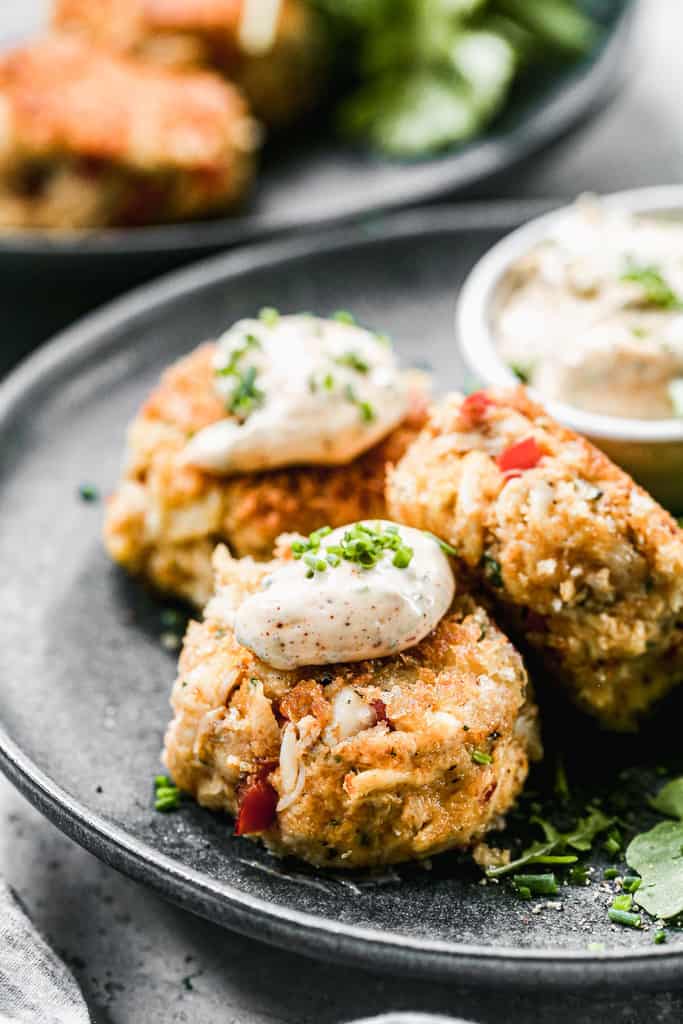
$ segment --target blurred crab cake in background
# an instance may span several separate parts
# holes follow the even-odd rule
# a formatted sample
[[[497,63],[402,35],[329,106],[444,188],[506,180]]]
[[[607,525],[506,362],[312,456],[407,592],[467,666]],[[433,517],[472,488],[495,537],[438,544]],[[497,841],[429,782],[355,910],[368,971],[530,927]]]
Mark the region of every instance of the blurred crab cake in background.
[[[683,679],[683,533],[670,515],[587,440],[560,426],[521,389],[450,396],[433,408],[427,426],[389,477],[387,501],[392,518],[434,532],[448,542],[488,591],[509,625],[543,656],[550,677],[562,680],[577,703],[612,729],[631,729],[642,712]]]
[[[89,228],[169,221],[206,215],[232,207],[244,196],[253,175],[254,130],[245,103],[237,90],[216,76],[207,73],[166,71],[95,49],[74,37],[44,37],[0,56],[0,226],[14,228]]]
[[[385,516],[385,466],[398,460],[425,420],[426,383],[422,375],[402,371],[386,338],[356,325],[348,313],[327,320],[309,315],[281,316],[274,310],[264,310],[259,319],[238,321],[217,343],[203,345],[166,372],[131,426],[123,480],[108,504],[104,538],[111,556],[130,571],[148,579],[154,586],[203,606],[212,590],[211,556],[216,543],[224,541],[235,555],[270,558],[275,540],[282,532],[309,532],[322,521],[337,526],[355,519]]]
[[[303,0],[96,0],[57,0],[53,19],[56,28],[80,34],[99,45],[166,66],[184,67],[191,66],[206,67],[223,74],[242,88],[255,114],[268,125],[282,126],[310,108],[318,97],[323,77],[325,47],[320,25],[311,6]]]
[[[449,559],[433,536],[384,521],[365,521],[332,531],[323,528],[306,538],[282,537],[272,563],[233,559],[222,546],[215,553],[216,589],[201,623],[190,623],[171,700],[175,715],[166,734],[165,762],[176,783],[207,807],[236,815],[236,834],[260,837],[276,854],[293,854],[318,866],[360,868],[425,857],[450,848],[472,848],[512,805],[526,779],[529,757],[540,753],[534,710],[521,657],[472,597],[458,591]]]

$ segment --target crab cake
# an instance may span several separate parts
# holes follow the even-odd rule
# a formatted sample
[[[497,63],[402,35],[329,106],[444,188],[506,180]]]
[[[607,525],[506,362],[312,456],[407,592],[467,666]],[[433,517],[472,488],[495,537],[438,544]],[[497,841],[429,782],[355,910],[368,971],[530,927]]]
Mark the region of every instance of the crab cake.
[[[303,0],[96,0],[57,0],[53,23],[60,29],[80,34],[104,47],[131,54],[164,66],[196,66],[209,68],[224,75],[243,89],[256,115],[268,124],[282,126],[313,105],[320,91],[325,48],[315,11]]]
[[[292,560],[291,538],[279,548],[279,557],[270,564],[232,559],[224,547],[215,551],[216,591],[201,622],[190,623],[171,700],[174,716],[166,734],[165,763],[176,784],[207,807],[236,815],[236,834],[261,838],[275,854],[294,855],[321,867],[362,868],[426,857],[447,849],[473,847],[511,806],[525,782],[529,757],[540,752],[534,708],[522,659],[474,598],[454,591],[451,570],[434,537],[377,523],[359,524],[324,537],[325,531],[298,545],[319,563],[339,549],[342,566],[331,561],[324,572]],[[436,595],[438,622],[416,642],[430,622],[406,638],[414,622],[395,627],[405,613],[386,598],[394,583],[385,575],[406,573],[406,594],[424,580],[426,591],[440,569],[422,572],[426,547],[445,564],[451,588]],[[356,602],[360,591],[373,591],[381,613],[394,609],[383,621],[380,640],[399,649],[386,656],[326,664],[336,644],[358,656],[365,654],[363,620],[371,606]],[[364,536],[363,528],[399,541],[388,550],[384,572],[342,560]],[[335,595],[340,614],[333,643],[320,617],[299,617],[302,608],[331,607],[332,579],[346,567],[350,575],[341,576]],[[276,586],[286,639],[274,647],[263,611]],[[236,638],[245,630],[262,655],[280,649],[297,668],[274,668]],[[412,552],[411,566],[403,569],[396,551]],[[313,667],[300,664],[314,646],[318,656]],[[291,660],[293,645],[301,656]]]
[[[683,534],[671,516],[588,441],[557,424],[521,390],[477,392],[465,399],[453,395],[434,408],[422,433],[390,475],[387,496],[391,515],[399,521],[433,531],[450,544],[487,589],[513,630],[540,654],[550,674],[561,680],[577,703],[611,729],[632,729],[639,715],[683,678]]]
[[[370,359],[384,359],[379,371],[406,381],[406,373],[397,374],[390,350],[370,333],[353,325],[310,317],[281,317],[272,329],[262,321],[241,321],[224,336],[225,345],[205,344],[169,369],[130,427],[124,477],[108,504],[104,539],[111,557],[131,572],[144,577],[157,588],[203,606],[212,588],[211,554],[218,541],[227,543],[234,555],[269,558],[278,534],[290,531],[308,532],[322,521],[335,526],[364,517],[382,517],[385,513],[384,483],[387,463],[397,462],[424,422],[427,384],[422,376],[413,376],[398,408],[392,399],[389,418],[383,417],[383,390],[371,406],[360,397],[370,377]],[[239,465],[225,471],[202,458],[199,465],[188,462],[188,448],[212,437],[208,431],[239,425],[247,436],[263,417],[260,453],[253,444]],[[257,363],[247,364],[249,353],[238,348],[244,337],[271,340],[284,358],[281,380],[273,380],[263,368],[252,378]],[[303,369],[309,354],[296,348],[303,337],[319,331],[329,333],[340,354],[319,365],[316,347],[308,370]],[[271,380],[273,397],[241,421],[248,408],[230,413],[227,407],[249,401],[245,383],[250,378],[257,401],[261,380]],[[238,353],[242,376],[223,374]],[[280,451],[281,465],[264,469],[264,459]],[[298,378],[305,393],[286,402]],[[225,380],[238,386],[239,393],[216,390]],[[268,354],[249,341],[257,358]]]
[[[243,197],[253,173],[254,130],[244,101],[235,88],[210,73],[166,71],[100,51],[77,39],[63,36],[40,39],[0,56],[0,226],[22,229],[35,228],[75,229],[158,222],[203,216],[231,207]]]

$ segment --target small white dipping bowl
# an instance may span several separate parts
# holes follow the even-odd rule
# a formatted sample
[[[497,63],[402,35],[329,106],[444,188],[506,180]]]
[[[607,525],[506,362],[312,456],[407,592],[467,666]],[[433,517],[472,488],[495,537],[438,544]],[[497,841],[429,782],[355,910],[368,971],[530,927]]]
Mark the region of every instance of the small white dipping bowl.
[[[559,422],[587,437],[627,471],[666,507],[676,512],[683,511],[683,419],[643,420],[595,414],[545,397],[537,391],[530,389],[535,399],[542,403]],[[517,377],[499,355],[493,320],[501,288],[511,267],[530,250],[548,237],[557,219],[567,214],[571,207],[565,207],[531,221],[498,242],[480,259],[468,276],[459,296],[456,314],[456,330],[464,361],[483,386],[507,386],[519,384]],[[662,186],[625,191],[602,197],[601,201],[607,208],[614,207],[633,213],[680,218],[683,229],[683,186]]]

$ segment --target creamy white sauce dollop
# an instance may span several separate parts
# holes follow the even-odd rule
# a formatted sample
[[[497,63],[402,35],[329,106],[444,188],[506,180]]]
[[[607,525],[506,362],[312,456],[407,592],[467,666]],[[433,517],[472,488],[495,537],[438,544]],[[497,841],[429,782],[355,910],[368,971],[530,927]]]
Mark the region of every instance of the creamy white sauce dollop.
[[[226,402],[226,418],[202,429],[187,443],[184,460],[212,473],[227,474],[255,471],[291,465],[337,465],[347,463],[389,434],[404,418],[408,405],[407,377],[400,370],[391,348],[374,333],[352,324],[305,315],[274,317],[272,321],[242,320],[221,337],[215,359],[216,387]],[[242,420],[228,414],[244,375],[249,375],[252,407],[239,411]]]
[[[352,662],[395,654],[415,645],[433,630],[451,605],[455,590],[454,576],[448,559],[435,539],[419,530],[400,526],[399,533],[403,544],[412,549],[412,557],[407,568],[393,566],[394,551],[387,550],[372,568],[364,569],[354,562],[342,560],[338,565],[311,574],[305,561],[283,561],[263,581],[261,590],[247,597],[235,612],[233,626],[237,641],[274,668],[288,670],[302,666]],[[321,543],[319,554],[322,560],[328,548],[340,543],[348,527],[343,527],[330,533]],[[367,526],[385,528],[392,524],[369,522]]]
[[[683,376],[683,311],[672,302],[669,306],[649,301],[642,283],[642,272],[654,269],[674,296],[683,298],[683,224],[662,218],[635,216],[605,208],[596,201],[583,199],[558,222],[552,236],[521,259],[508,275],[495,319],[499,350],[505,361],[522,371],[532,386],[547,397],[590,411],[611,415],[650,419],[665,418],[683,414],[680,385]],[[641,280],[626,280],[626,275],[634,268],[641,273]]]

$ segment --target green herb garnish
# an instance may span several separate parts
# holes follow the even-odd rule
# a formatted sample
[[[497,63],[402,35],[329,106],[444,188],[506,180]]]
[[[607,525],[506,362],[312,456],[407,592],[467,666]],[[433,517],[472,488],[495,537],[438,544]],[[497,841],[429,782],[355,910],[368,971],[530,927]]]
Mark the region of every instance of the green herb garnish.
[[[494,758],[488,753],[475,748],[471,754],[471,759],[473,763],[480,765],[490,765]]]
[[[331,318],[339,323],[347,325],[355,326],[357,322],[353,314],[345,310],[338,310],[333,313]]]
[[[509,364],[509,367],[522,384],[528,385],[530,381],[533,367],[529,365],[524,365],[514,362]]]
[[[279,322],[280,314],[277,309],[270,307],[263,307],[259,313],[259,320],[265,325],[269,327],[273,327]]]
[[[644,300],[647,304],[664,309],[674,310],[683,308],[681,300],[671,288],[664,278],[659,268],[653,265],[641,265],[634,263],[629,263],[628,267],[621,276],[621,281],[636,283],[642,288]]]
[[[78,490],[78,495],[81,500],[88,503],[93,503],[99,500],[99,491],[94,485],[86,483],[80,483]]]
[[[482,563],[485,576],[494,587],[499,588],[503,587],[502,567],[499,561],[487,554],[483,554]]]
[[[663,929],[659,929],[654,933],[653,938],[653,942],[656,944],[662,944],[666,942],[667,937],[666,933]]]
[[[229,411],[239,419],[244,421],[256,408],[263,403],[265,396],[264,392],[256,386],[257,369],[251,365],[243,372],[236,374],[237,384],[233,391],[228,404]]]
[[[424,531],[424,533],[438,544],[444,552],[446,554],[453,557],[457,557],[457,550],[452,546],[430,531]]]
[[[608,917],[613,923],[628,927],[635,929],[640,929],[642,925],[642,920],[639,914],[624,910],[616,909],[612,907],[608,911]]]
[[[544,862],[540,859],[563,854],[567,847],[578,852],[586,852],[590,850],[596,838],[599,834],[612,826],[614,820],[596,808],[591,808],[585,817],[579,819],[573,829],[567,832],[561,832],[546,820],[536,817],[531,820],[543,830],[545,838],[534,843],[522,852],[519,857],[507,864],[487,869],[486,874],[488,878],[496,878],[510,873],[521,867],[535,863]]]
[[[414,552],[402,539],[398,527],[392,525],[372,527],[362,523],[357,523],[347,529],[339,543],[322,547],[322,541],[331,531],[331,527],[325,527],[313,532],[306,541],[295,541],[292,545],[292,555],[297,560],[303,558],[309,569],[309,579],[318,571],[325,571],[327,566],[336,567],[343,560],[355,563],[365,570],[375,566],[388,550],[394,552],[392,563],[396,568],[405,569],[410,565]]]
[[[369,364],[355,351],[350,350],[340,356],[336,357],[334,361],[341,366],[347,367],[362,374],[367,374],[370,369]]]
[[[166,812],[178,809],[182,798],[181,790],[175,786],[170,778],[164,775],[157,775],[154,780],[155,796],[155,810],[162,812]]]
[[[526,889],[532,896],[549,895],[557,895],[559,891],[558,884],[554,873],[533,875],[525,874],[512,876],[513,885],[518,889]]]

